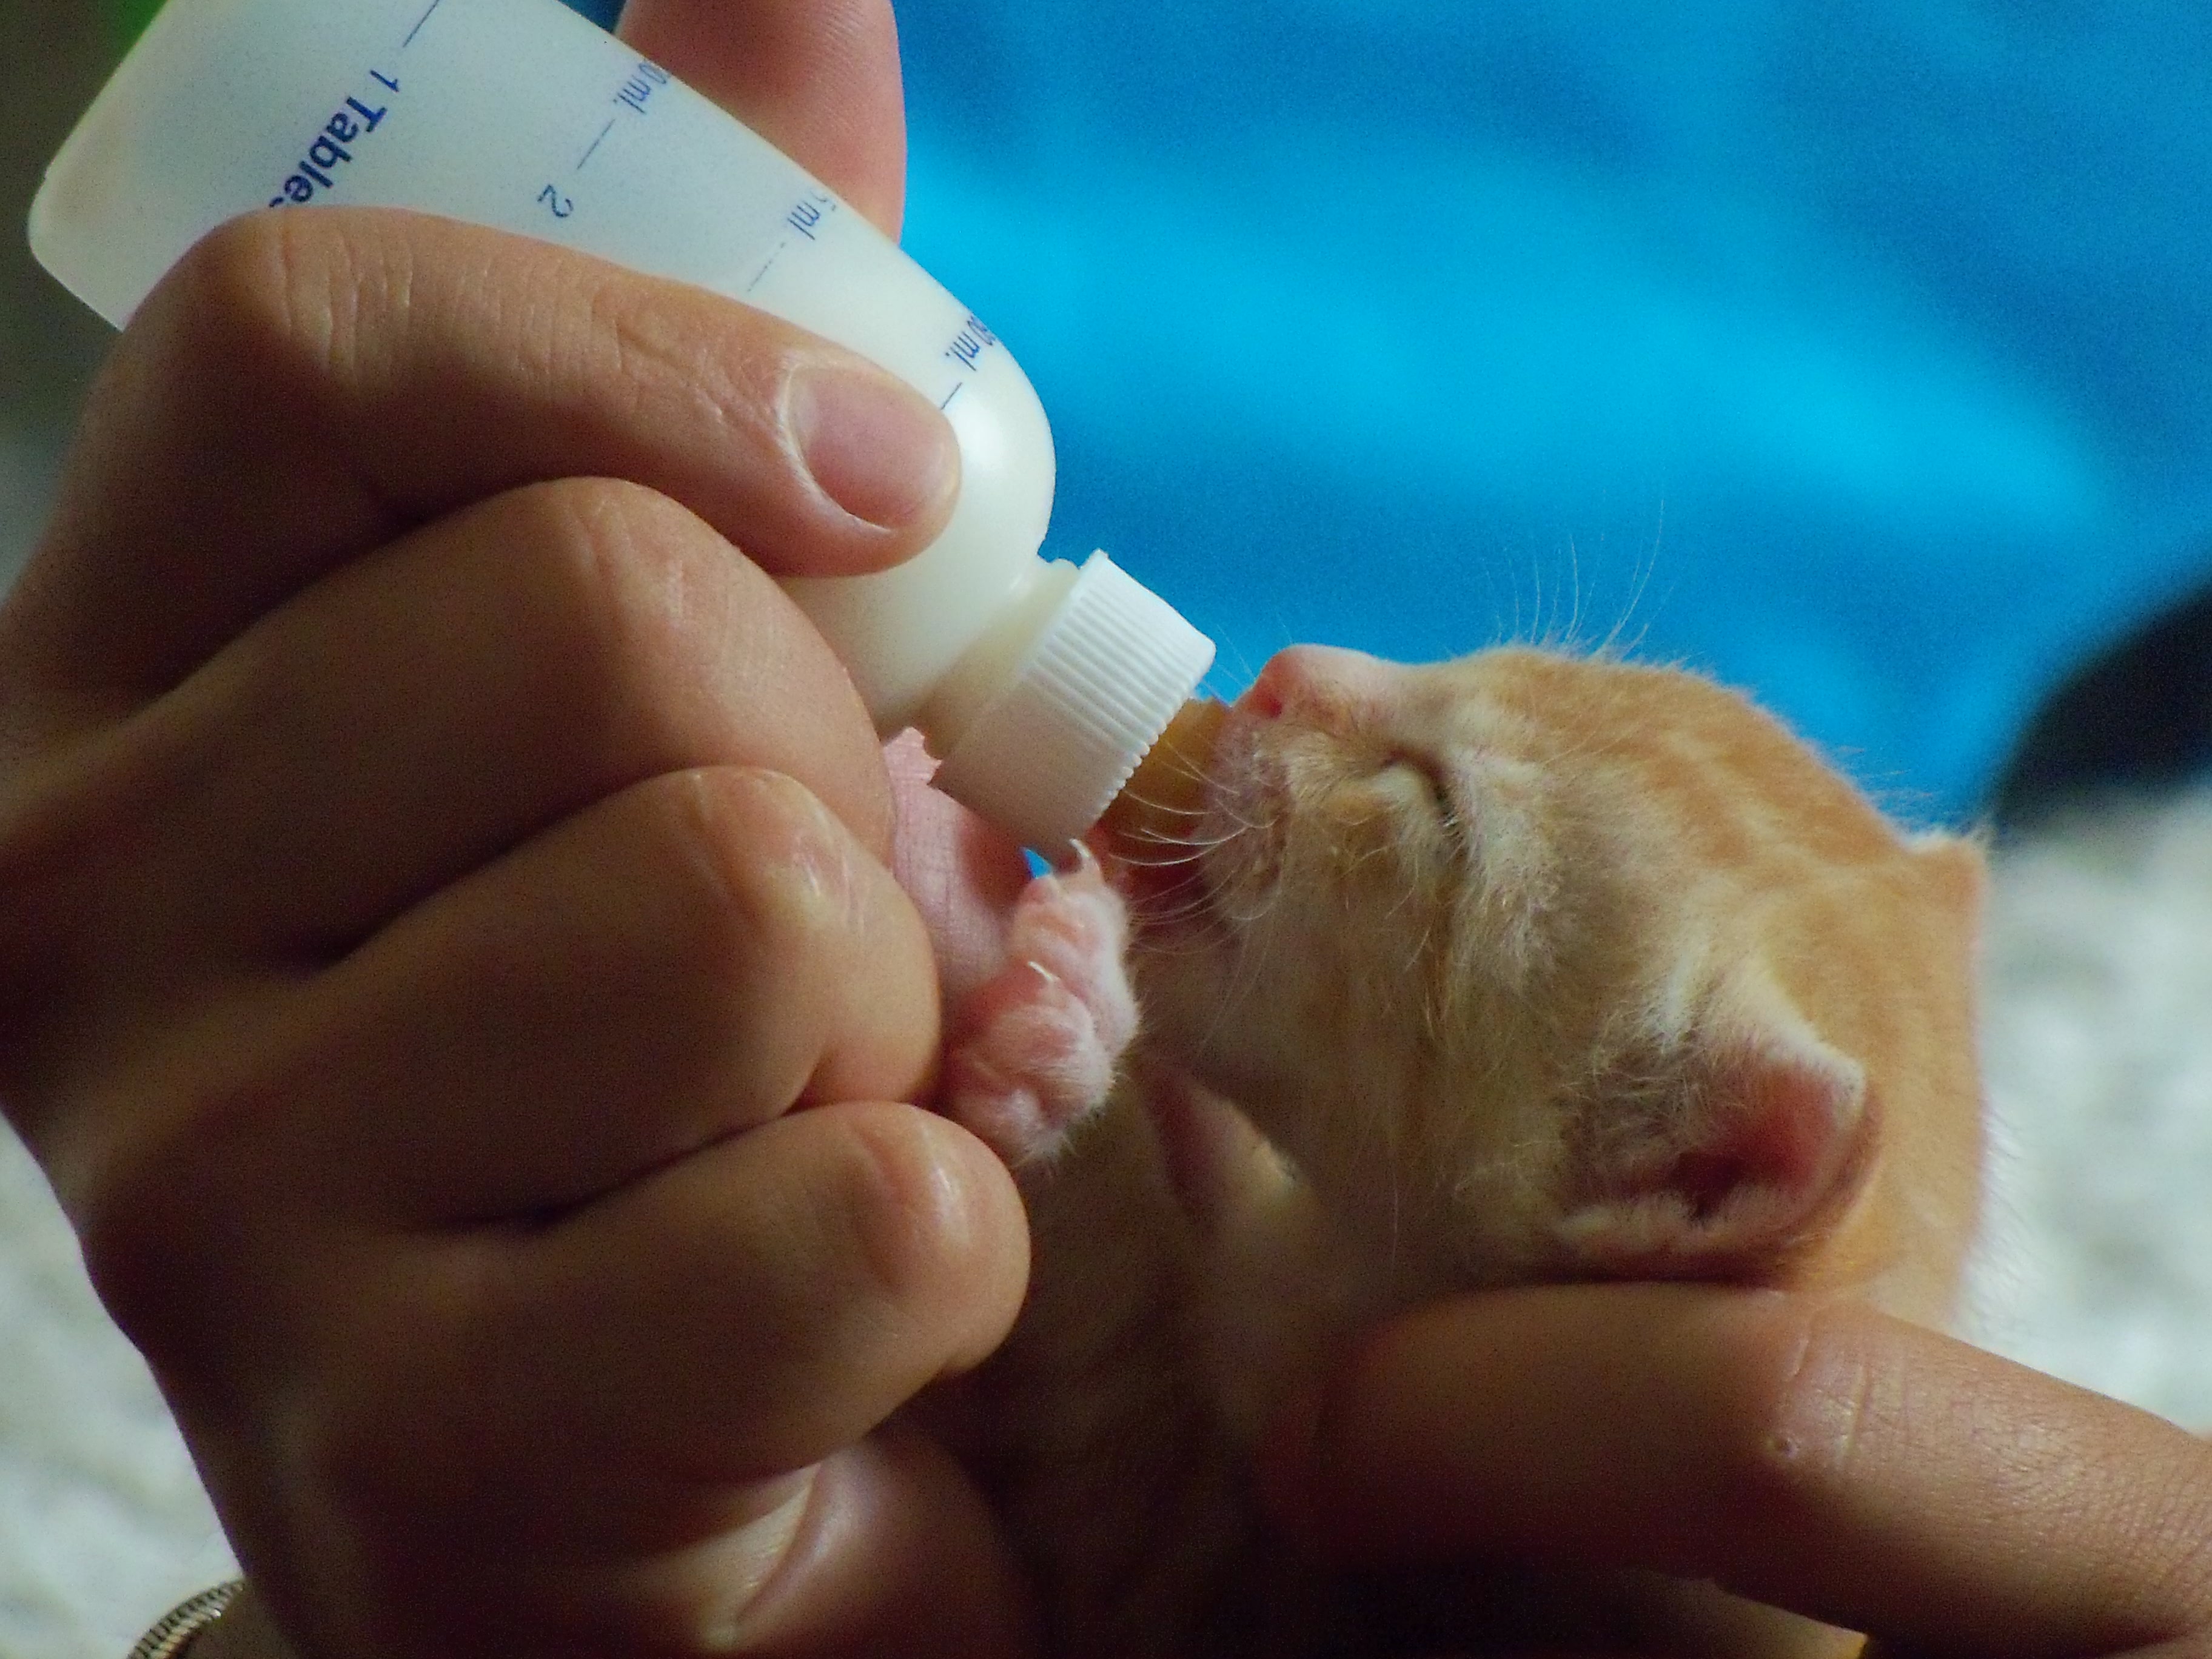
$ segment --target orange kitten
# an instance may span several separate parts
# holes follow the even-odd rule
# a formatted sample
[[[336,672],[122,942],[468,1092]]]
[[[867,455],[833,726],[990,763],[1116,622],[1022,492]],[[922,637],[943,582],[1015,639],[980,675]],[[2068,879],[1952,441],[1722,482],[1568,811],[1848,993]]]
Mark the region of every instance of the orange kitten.
[[[1982,860],[1966,842],[1901,833],[1776,723],[1741,698],[1689,673],[1513,648],[1419,668],[1305,647],[1282,653],[1206,738],[1203,774],[1170,841],[1127,830],[1103,837],[1139,918],[1128,951],[1142,1031],[1123,975],[1122,901],[1092,867],[1033,886],[1017,918],[1013,961],[969,1006],[946,1072],[947,1109],[992,1141],[1020,1173],[1036,1237],[1031,1298],[1009,1344],[975,1382],[977,1472],[1000,1499],[1044,1586],[1056,1654],[1110,1656],[1370,1651],[1356,1600],[1323,1591],[1269,1546],[1247,1499],[1243,1462],[1265,1421],[1362,1324],[1434,1296],[1490,1285],[1610,1277],[1708,1278],[1844,1290],[1923,1322],[1946,1319],[1976,1213],[1981,1140],[1970,987]],[[1482,1599],[1518,1635],[1602,1641],[1651,1610],[1589,1583]]]

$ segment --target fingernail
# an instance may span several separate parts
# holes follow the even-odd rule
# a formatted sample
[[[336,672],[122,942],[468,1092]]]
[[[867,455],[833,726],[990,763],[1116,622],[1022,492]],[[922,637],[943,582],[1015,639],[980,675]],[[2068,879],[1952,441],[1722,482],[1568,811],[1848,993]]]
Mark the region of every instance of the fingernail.
[[[959,453],[949,423],[918,392],[887,373],[852,361],[814,361],[801,365],[793,375],[786,400],[787,428],[816,484],[826,496],[854,518],[886,529],[899,529],[921,517],[953,489],[958,477]]]

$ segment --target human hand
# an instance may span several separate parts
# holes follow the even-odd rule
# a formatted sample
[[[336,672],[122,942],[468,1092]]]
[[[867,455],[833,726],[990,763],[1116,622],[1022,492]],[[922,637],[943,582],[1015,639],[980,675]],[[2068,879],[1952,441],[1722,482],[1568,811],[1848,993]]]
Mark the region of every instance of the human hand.
[[[1003,1168],[963,1132],[910,1107],[937,1048],[935,975],[921,919],[888,872],[892,799],[873,734],[839,666],[769,577],[878,568],[925,545],[948,512],[957,471],[948,431],[926,403],[818,341],[740,307],[550,249],[404,215],[268,215],[220,232],[146,303],[95,394],[49,536],[0,615],[0,1097],[54,1182],[112,1310],[150,1358],[258,1592],[207,1644],[293,1644],[319,1659],[483,1652],[1008,1652],[1023,1645],[1023,1602],[982,1504],[932,1446],[872,1430],[915,1389],[987,1353],[1013,1317],[1026,1269],[1023,1215]],[[626,26],[639,46],[726,101],[888,228],[896,222],[901,156],[895,45],[882,0],[633,0]]]
[[[2212,1449],[2167,1422],[1854,1304],[1773,1293],[1671,1285],[1615,1285],[1511,1291],[1444,1302],[1382,1327],[1274,1443],[1267,1474],[1275,1504],[1324,1555],[1346,1564],[1425,1564],[1482,1559],[1644,1569],[1697,1580],[1876,1638],[1871,1653],[1938,1656],[2199,1656],[2212,1654]]]

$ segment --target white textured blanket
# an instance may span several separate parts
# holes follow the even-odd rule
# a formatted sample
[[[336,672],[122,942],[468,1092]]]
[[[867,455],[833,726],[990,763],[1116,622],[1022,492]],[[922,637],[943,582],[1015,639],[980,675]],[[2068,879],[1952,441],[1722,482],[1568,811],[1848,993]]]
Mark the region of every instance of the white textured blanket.
[[[2197,1431],[2212,1431],[2212,789],[2160,805],[2118,807],[2051,827],[1999,858],[1989,934],[1984,1052],[1996,1139],[1990,1162],[1992,1199],[1975,1281],[1974,1336],[1999,1352],[2166,1414]]]

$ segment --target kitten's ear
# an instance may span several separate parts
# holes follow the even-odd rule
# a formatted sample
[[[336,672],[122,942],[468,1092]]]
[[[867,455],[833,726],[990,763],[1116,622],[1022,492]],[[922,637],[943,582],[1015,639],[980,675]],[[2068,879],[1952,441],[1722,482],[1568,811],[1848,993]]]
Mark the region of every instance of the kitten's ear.
[[[1870,1169],[1876,1103],[1860,1065],[1824,1041],[1760,968],[1744,970],[1680,1033],[1626,1058],[1571,1131],[1562,1243],[1577,1267],[1615,1276],[1766,1279],[1780,1273],[1797,1253],[1825,1238],[1861,1188]]]

